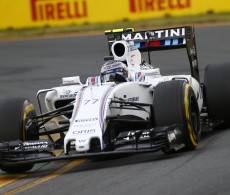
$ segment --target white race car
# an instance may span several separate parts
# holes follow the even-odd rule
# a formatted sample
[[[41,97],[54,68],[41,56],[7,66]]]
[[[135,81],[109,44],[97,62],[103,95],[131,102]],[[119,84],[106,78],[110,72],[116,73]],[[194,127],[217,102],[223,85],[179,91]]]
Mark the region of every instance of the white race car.
[[[37,115],[33,105],[25,98],[13,98],[0,101],[0,168],[7,172],[21,172],[30,170],[35,163],[58,160],[126,154],[145,152],[151,152],[161,150],[165,153],[174,152],[180,149],[193,150],[198,146],[201,130],[206,126],[213,126],[225,122],[230,122],[230,116],[228,112],[230,105],[229,101],[230,97],[230,64],[210,65],[206,67],[204,84],[200,83],[195,36],[193,27],[186,27],[134,32],[134,29],[110,30],[105,33],[108,39],[110,57],[105,57],[106,62],[102,67],[100,75],[88,78],[85,84],[81,83],[79,76],[63,78],[61,86],[48,89],[38,90],[37,97],[41,114]],[[150,52],[157,50],[179,49],[184,47],[187,51],[191,71],[191,75],[179,75],[161,76],[159,68],[150,65]],[[41,105],[41,94],[45,94],[46,112],[42,112]],[[149,64],[143,60],[141,52],[148,52]],[[58,157],[53,154],[55,149],[63,149],[64,153]],[[53,139],[51,134],[59,134],[58,139]],[[56,125],[49,126],[50,121],[54,121]]]

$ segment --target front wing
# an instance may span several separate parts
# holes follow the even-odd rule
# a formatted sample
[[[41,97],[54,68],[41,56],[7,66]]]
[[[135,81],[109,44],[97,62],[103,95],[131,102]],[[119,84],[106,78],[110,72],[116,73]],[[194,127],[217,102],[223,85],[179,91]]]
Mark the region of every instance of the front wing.
[[[28,141],[24,142],[20,141],[0,142],[0,165],[8,166],[12,166],[26,164],[30,164],[48,162],[60,160],[65,160],[87,158],[96,158],[113,156],[114,157],[124,155],[140,153],[147,153],[162,150],[168,151],[173,149],[177,150],[183,147],[183,132],[182,125],[174,125],[169,127],[158,127],[153,129],[142,131],[142,134],[137,133],[134,137],[133,133],[129,136],[124,137],[120,136],[120,139],[113,150],[106,150],[97,152],[77,153],[63,154],[59,156],[54,156],[55,144],[48,140],[42,140]]]

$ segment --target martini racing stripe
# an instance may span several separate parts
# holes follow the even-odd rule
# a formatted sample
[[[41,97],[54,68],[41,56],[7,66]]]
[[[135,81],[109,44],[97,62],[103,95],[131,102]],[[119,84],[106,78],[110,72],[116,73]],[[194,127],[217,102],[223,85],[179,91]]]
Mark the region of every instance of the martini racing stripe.
[[[88,77],[87,81],[87,85],[90,86],[95,86],[100,84],[100,77],[98,76],[94,76],[96,77]]]
[[[115,86],[116,85],[113,85],[111,86],[107,89],[102,97],[102,99],[100,105],[100,110],[99,117],[100,115],[99,120],[100,126],[103,132],[104,132],[105,128],[104,130],[105,126],[104,128],[104,118],[105,106],[109,95],[113,88],[114,90]]]
[[[86,87],[82,87],[82,88],[79,95],[77,104],[74,116],[71,118],[75,119],[79,110],[80,106],[82,102],[83,97],[85,89],[86,89]],[[73,119],[72,122],[70,126],[71,126],[74,121]]]
[[[184,45],[186,41],[185,38],[179,38],[177,39],[169,39],[161,40],[153,41],[147,42],[149,41],[140,42],[136,42],[135,45],[137,48],[145,48],[149,46],[153,47],[156,46],[154,47],[161,46],[165,46],[180,45]]]

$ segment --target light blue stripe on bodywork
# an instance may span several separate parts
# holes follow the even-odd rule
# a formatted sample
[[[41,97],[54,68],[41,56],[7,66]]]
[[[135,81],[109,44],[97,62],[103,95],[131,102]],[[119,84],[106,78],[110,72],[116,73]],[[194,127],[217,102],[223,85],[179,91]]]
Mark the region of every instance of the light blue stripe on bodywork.
[[[172,45],[178,45],[179,44],[179,40],[177,39],[173,39]]]
[[[109,87],[104,93],[101,100],[100,107],[99,116],[99,120],[100,126],[103,132],[104,132],[105,128],[104,130],[104,122],[103,118],[104,118],[105,107],[107,99],[108,98],[110,93],[117,85],[113,85]]]
[[[140,48],[140,42],[136,42],[135,45],[137,48]]]
[[[171,41],[172,40],[169,39],[165,40],[165,46],[171,45]]]

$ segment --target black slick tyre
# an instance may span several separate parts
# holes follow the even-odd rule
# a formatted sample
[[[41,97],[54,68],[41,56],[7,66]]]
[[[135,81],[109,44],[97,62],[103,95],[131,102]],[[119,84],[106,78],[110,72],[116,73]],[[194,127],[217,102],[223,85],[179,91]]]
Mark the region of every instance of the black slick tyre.
[[[27,99],[23,98],[11,98],[9,99],[1,99],[0,102],[0,119],[1,117],[0,124],[0,142],[4,142],[20,140],[22,141],[31,140],[37,140],[39,137],[35,129],[28,130],[26,126],[27,123],[30,118],[36,115],[36,113],[34,107]],[[33,164],[28,164],[17,166],[9,166],[1,165],[0,163],[0,167],[3,171],[8,172],[14,173],[19,172],[23,172],[28,171],[33,168]]]
[[[214,121],[217,120],[223,120],[228,123],[230,123],[230,116],[229,112],[230,108],[230,63],[224,63],[222,64],[215,64],[207,65],[205,69],[204,85],[205,87],[205,102],[207,106],[208,114],[209,118]]]
[[[200,130],[201,132],[200,123],[200,117],[199,108],[197,102],[196,97],[193,90],[189,84],[182,80],[173,80],[158,84],[155,89],[154,94],[153,110],[154,120],[155,126],[169,126],[173,125],[178,124],[182,125],[183,137],[183,142],[185,146],[185,150],[192,150],[196,148],[198,144],[200,137]]]

